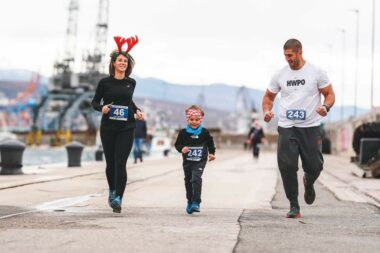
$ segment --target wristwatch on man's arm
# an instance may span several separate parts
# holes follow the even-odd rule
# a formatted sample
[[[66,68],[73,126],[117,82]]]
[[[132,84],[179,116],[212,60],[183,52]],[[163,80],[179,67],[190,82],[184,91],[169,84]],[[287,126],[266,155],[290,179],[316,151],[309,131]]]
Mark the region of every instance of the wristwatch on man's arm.
[[[330,110],[330,107],[327,105],[325,104],[321,105],[325,107],[327,112],[331,111]]]

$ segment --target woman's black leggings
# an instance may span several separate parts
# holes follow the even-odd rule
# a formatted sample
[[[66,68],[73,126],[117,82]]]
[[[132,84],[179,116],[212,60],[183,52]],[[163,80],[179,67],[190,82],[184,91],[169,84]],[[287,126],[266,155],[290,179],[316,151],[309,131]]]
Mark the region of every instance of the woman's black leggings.
[[[106,161],[106,174],[109,187],[111,191],[116,191],[116,196],[123,197],[127,181],[127,173],[126,164],[133,145],[134,133],[134,128],[129,129],[126,131],[121,131],[104,129],[100,128],[100,135],[102,143]]]

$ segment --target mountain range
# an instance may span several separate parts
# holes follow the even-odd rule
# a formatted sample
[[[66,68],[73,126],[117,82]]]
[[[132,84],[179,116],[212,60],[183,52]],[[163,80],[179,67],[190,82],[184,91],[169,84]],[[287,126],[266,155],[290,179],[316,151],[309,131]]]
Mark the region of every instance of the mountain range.
[[[226,84],[196,85],[182,85],[174,84],[155,78],[143,78],[135,77],[137,84],[135,95],[142,98],[148,98],[182,104],[191,104],[195,103],[203,105],[205,107],[230,112],[235,112],[244,109],[249,103],[251,108],[255,108],[261,113],[261,103],[265,88],[261,90],[244,87],[233,86]],[[325,121],[339,121],[342,115],[341,110],[343,109],[343,119],[347,119],[350,117],[354,116],[355,106],[342,106],[335,105],[331,110],[328,118],[325,118]],[[368,111],[368,109],[357,107],[357,116],[358,116]],[[247,98],[251,102],[245,102],[246,106],[242,106]],[[277,98],[275,102],[279,102]]]
[[[152,99],[156,101],[169,102],[172,104],[179,104],[183,106],[194,104],[198,104],[205,108],[209,108],[218,111],[224,111],[229,113],[234,112],[242,112],[242,110],[249,110],[255,107],[260,113],[261,109],[261,102],[265,87],[261,90],[249,88],[243,86],[239,87],[226,84],[194,85],[184,85],[171,83],[157,78],[142,78],[134,76],[137,82],[137,86],[134,94],[138,98]],[[0,88],[0,93],[15,94],[25,89],[33,74],[33,72],[25,70],[0,70],[0,84],[3,84]],[[328,121],[336,121],[341,119],[341,107],[334,106],[329,114]],[[354,106],[343,106],[345,120],[354,114]],[[39,84],[43,86],[48,86],[49,80],[46,76],[39,79]],[[368,109],[357,108],[357,115],[365,113]],[[14,93],[9,91],[15,89]],[[25,85],[17,85],[18,83]]]
[[[231,112],[247,108],[254,108],[259,109],[261,105],[261,101],[264,91],[245,87],[241,87],[224,84],[198,85],[180,85],[171,83],[155,78],[144,78],[134,77],[138,83],[135,92],[136,97],[141,97],[183,104],[199,104],[204,107]]]

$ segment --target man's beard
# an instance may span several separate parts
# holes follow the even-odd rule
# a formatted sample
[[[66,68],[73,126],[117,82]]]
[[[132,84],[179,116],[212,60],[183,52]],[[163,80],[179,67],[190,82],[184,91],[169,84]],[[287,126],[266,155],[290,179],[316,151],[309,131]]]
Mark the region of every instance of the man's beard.
[[[298,59],[296,59],[290,64],[291,68],[296,69],[298,68],[300,64],[300,60]]]

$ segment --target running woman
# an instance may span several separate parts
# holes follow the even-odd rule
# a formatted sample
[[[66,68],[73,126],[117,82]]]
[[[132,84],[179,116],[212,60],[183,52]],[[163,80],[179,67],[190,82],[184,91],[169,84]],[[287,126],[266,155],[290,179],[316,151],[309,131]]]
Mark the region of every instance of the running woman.
[[[132,72],[135,62],[129,52],[138,41],[138,36],[126,39],[121,37],[114,37],[118,49],[113,51],[110,56],[109,71],[109,76],[100,80],[97,87],[95,95],[92,101],[92,105],[95,110],[102,112],[102,117],[100,127],[100,135],[104,151],[106,162],[106,175],[109,188],[109,193],[108,202],[113,211],[120,214],[121,210],[122,201],[127,181],[127,175],[126,164],[133,145],[135,122],[135,117],[140,120],[144,119],[142,112],[133,101],[133,95],[136,85],[136,81],[129,77]],[[129,47],[123,51],[122,47],[126,42]]]

